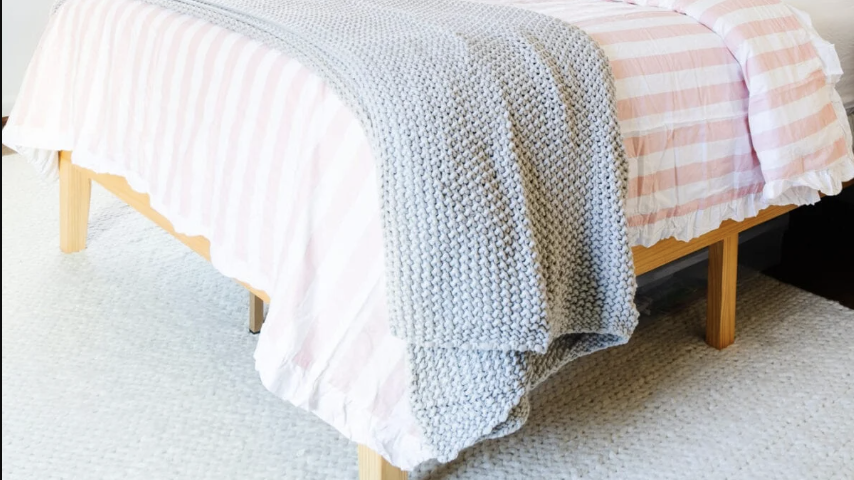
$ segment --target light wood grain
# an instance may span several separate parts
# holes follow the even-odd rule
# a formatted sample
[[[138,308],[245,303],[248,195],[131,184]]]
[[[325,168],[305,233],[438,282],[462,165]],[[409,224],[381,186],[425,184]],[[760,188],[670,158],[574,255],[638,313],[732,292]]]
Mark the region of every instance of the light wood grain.
[[[706,341],[709,345],[718,349],[723,349],[734,343],[735,333],[736,294],[738,259],[738,233],[736,232],[709,246],[709,250]]]
[[[88,221],[91,193],[91,180],[88,176],[86,171],[74,165],[68,156],[61,156],[59,164],[60,190],[60,249],[66,253],[73,253],[85,249],[88,229]]]
[[[210,242],[202,236],[189,236],[178,233],[169,221],[151,207],[148,195],[134,191],[123,177],[106,174],[100,174],[84,168],[75,166],[76,171],[82,172],[87,178],[95,181],[116,196],[172,235],[204,258],[210,261]],[[269,303],[269,296],[264,292],[242,282],[237,281],[264,302]],[[64,160],[70,164],[71,152],[60,152],[60,166]]]
[[[758,215],[739,222],[732,220],[724,221],[719,228],[686,242],[677,240],[671,237],[660,241],[650,247],[637,246],[632,248],[636,275],[641,275],[687,255],[719,242],[735,233],[739,233],[796,209],[797,205],[786,205],[784,206],[772,206],[760,211]],[[843,188],[847,188],[854,184],[854,180],[843,183]]]
[[[408,474],[390,464],[380,455],[371,449],[363,445],[358,445],[359,472],[359,480],[407,480]]]
[[[719,228],[703,235],[686,242],[670,238],[662,240],[650,247],[637,246],[633,248],[633,252],[636,274],[641,275],[687,255],[721,241],[726,238],[777,217],[797,208],[794,204],[785,206],[775,206],[762,210],[757,216],[738,222],[731,220],[723,222]]]
[[[796,206],[776,206],[765,209],[755,217],[740,222],[726,221],[718,229],[687,242],[678,241],[672,238],[663,240],[650,247],[633,247],[636,275],[643,274],[677,259],[706,247],[710,247],[709,282],[706,342],[721,350],[734,341],[738,233],[793,210]],[[151,207],[148,195],[134,191],[123,177],[97,173],[72,165],[70,152],[64,151],[60,153],[61,227],[61,249],[70,253],[85,248],[91,184],[94,180],[202,256],[210,261],[210,242],[202,236],[187,236],[176,232],[170,222]],[[359,480],[407,480],[408,474],[388,463],[382,456],[365,446],[358,445]],[[270,300],[266,293],[242,283],[250,292],[250,330],[259,332],[263,319],[263,303]],[[848,181],[846,187],[854,183]]]
[[[210,243],[206,238],[199,236],[192,237],[177,233],[169,221],[151,208],[148,195],[134,191],[123,177],[104,174],[98,174],[71,164],[71,152],[60,152],[60,172],[66,171],[66,175],[61,182],[63,190],[61,220],[63,251],[77,251],[85,247],[86,222],[81,220],[88,217],[90,178],[95,181],[163,228],[206,259],[210,260]],[[730,220],[723,222],[718,229],[686,242],[679,241],[672,238],[663,240],[650,247],[633,247],[635,270],[637,275],[643,274],[696,251],[722,241],[733,235],[793,210],[795,205],[770,207],[760,212],[757,216],[738,222]],[[264,292],[238,281],[263,302],[269,303],[269,296]],[[853,185],[854,181],[844,182],[844,188]],[[254,328],[250,321],[250,329]]]
[[[255,333],[259,333],[264,321],[264,300],[260,298],[250,291],[249,293],[250,301],[249,328],[250,332]]]

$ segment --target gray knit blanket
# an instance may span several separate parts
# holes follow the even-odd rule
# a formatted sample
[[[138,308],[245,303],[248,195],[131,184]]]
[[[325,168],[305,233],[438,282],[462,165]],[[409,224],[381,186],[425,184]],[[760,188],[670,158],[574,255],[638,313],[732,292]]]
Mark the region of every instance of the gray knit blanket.
[[[411,404],[423,434],[439,461],[453,460],[460,450],[484,438],[506,434],[520,427],[528,413],[527,393],[546,376],[575,357],[627,341],[636,323],[634,272],[623,206],[627,180],[627,164],[615,112],[614,83],[607,58],[595,42],[578,28],[544,15],[511,7],[457,0],[145,0],[179,12],[194,15],[256,39],[297,58],[321,75],[359,117],[371,141],[380,179],[391,332],[407,342]]]

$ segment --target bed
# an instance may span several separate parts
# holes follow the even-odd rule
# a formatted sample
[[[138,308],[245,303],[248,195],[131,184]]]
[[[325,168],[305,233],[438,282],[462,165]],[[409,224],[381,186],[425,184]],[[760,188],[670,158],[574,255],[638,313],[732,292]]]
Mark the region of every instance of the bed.
[[[358,120],[321,79],[295,60],[252,39],[201,20],[135,0],[73,0],[54,14],[33,60],[22,91],[4,132],[4,142],[25,155],[47,176],[58,175],[61,195],[60,248],[68,253],[85,249],[91,181],[96,181],[209,260],[220,272],[241,282],[250,292],[250,330],[260,332],[255,361],[263,384],[279,397],[313,413],[359,444],[360,474],[365,479],[405,478],[404,471],[432,457],[408,409],[403,345],[389,330],[374,158]],[[854,156],[845,106],[854,107],[854,76],[842,76],[842,68],[854,68],[854,38],[844,25],[853,15],[822,15],[835,2],[794,2],[811,13],[816,28],[835,48],[811,29],[806,13],[789,10],[782,30],[764,31],[760,21],[750,33],[784,43],[797,32],[816,51],[813,66],[822,74],[805,83],[790,107],[801,120],[794,137],[782,142],[777,135],[761,136],[763,124],[749,121],[750,94],[738,57],[719,34],[689,16],[662,7],[670,2],[608,2],[596,0],[505,2],[560,18],[586,30],[605,49],[615,74],[620,125],[629,159],[629,189],[626,207],[636,274],[643,274],[700,249],[710,248],[706,341],[719,350],[734,342],[738,233],[828,194],[836,194],[854,178]],[[804,145],[813,154],[800,156],[796,162],[763,169],[755,151],[769,143],[769,149],[791,150]],[[825,91],[833,100],[826,105],[810,103],[810,95]],[[833,11],[854,14],[848,2],[837,0]],[[263,301],[271,304],[265,322]]]

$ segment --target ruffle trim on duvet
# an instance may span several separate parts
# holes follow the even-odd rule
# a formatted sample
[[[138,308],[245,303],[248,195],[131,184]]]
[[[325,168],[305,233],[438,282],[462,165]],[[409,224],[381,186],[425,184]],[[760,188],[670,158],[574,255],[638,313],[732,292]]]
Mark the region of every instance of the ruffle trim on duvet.
[[[741,221],[758,215],[760,211],[773,205],[784,205],[788,204],[801,205],[816,203],[820,198],[816,191],[810,190],[788,192],[771,203],[766,200],[761,192],[753,193],[728,202],[708,207],[701,210],[684,215],[671,217],[654,223],[636,227],[629,227],[629,242],[634,246],[650,247],[662,240],[673,237],[681,241],[687,241],[719,228],[722,223],[727,220]]]
[[[688,241],[718,228],[726,220],[742,221],[755,216],[762,210],[774,205],[804,205],[816,203],[820,198],[818,191],[831,195],[838,194],[842,187],[842,182],[854,178],[854,164],[848,159],[843,159],[824,170],[808,172],[799,178],[805,186],[796,186],[789,180],[780,180],[788,185],[774,186],[786,192],[771,201],[767,200],[762,192],[756,193],[685,215],[672,217],[651,224],[628,228],[629,243],[633,246],[649,247],[666,238],[673,237],[681,241]],[[3,137],[13,139],[10,146],[27,158],[38,171],[48,179],[54,179],[58,177],[57,150],[72,150],[68,143],[60,142],[52,146],[56,150],[36,149],[18,146],[19,143],[31,143],[26,139],[43,139],[38,132],[29,132],[17,127],[11,127],[4,131]],[[150,193],[151,189],[145,180],[132,172],[117,168],[110,162],[99,160],[96,155],[82,151],[74,151],[74,163],[99,173],[124,176],[134,190],[144,193]],[[154,197],[150,197],[152,208],[171,221],[176,231],[186,235],[200,235],[210,238],[207,229],[181,216]],[[255,278],[261,276],[259,272],[252,272],[247,266],[221,261],[217,251],[212,245],[211,260],[216,269],[225,275],[235,278]],[[252,286],[268,292],[272,287],[272,279],[267,279]],[[109,164],[110,168],[102,168],[103,164]]]
[[[792,180],[781,180],[782,185],[772,187],[782,192],[772,200],[767,200],[766,195],[761,191],[722,204],[711,206],[702,210],[681,216],[676,216],[653,223],[629,229],[629,241],[631,245],[649,247],[666,238],[673,237],[681,241],[688,241],[718,228],[726,220],[742,221],[757,215],[763,210],[771,206],[788,205],[807,205],[817,203],[820,199],[819,192],[829,195],[837,195],[842,189],[842,183],[854,178],[854,163],[848,158],[843,158],[825,169],[808,172]]]
[[[48,132],[29,127],[25,128],[10,124],[3,128],[2,135],[3,143],[26,158],[31,165],[37,170],[41,177],[49,181],[55,181],[58,177],[58,151],[68,150],[74,142],[69,138],[56,139],[55,131]],[[26,145],[41,145],[42,148],[33,148]],[[55,139],[52,141],[45,141],[45,139]]]

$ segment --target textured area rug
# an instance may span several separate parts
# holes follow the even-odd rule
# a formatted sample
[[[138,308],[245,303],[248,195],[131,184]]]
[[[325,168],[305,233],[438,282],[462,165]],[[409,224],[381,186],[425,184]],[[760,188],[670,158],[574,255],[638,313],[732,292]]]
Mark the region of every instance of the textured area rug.
[[[58,250],[58,197],[56,185],[43,183],[18,156],[2,160],[2,479],[318,479],[356,479],[356,447],[326,424],[266,392],[254,373],[252,355],[256,338],[247,333],[247,294],[174,239],[98,187],[94,187],[88,250],[67,256]],[[758,479],[854,479],[854,311],[755,273],[740,282],[737,342],[722,353],[703,344],[704,301],[695,299],[668,311],[644,316],[630,344],[579,359],[548,382],[532,396],[533,412],[528,424],[515,435],[475,446],[450,465],[425,465],[411,476],[415,479]]]

